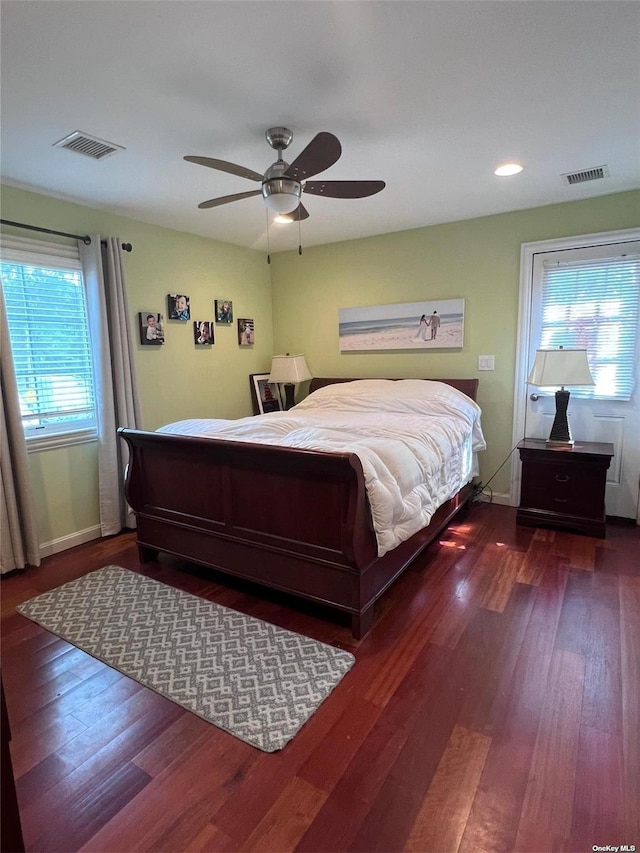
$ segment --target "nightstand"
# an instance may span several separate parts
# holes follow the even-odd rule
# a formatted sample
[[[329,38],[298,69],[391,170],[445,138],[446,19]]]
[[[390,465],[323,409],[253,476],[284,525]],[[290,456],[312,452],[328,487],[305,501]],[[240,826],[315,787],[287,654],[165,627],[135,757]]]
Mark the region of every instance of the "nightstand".
[[[614,453],[613,444],[597,442],[577,442],[571,447],[551,447],[542,439],[525,439],[517,445],[522,463],[522,473],[520,505],[517,511],[517,523],[532,526],[548,525],[572,529],[577,532],[601,538],[605,536],[605,498],[606,474]]]

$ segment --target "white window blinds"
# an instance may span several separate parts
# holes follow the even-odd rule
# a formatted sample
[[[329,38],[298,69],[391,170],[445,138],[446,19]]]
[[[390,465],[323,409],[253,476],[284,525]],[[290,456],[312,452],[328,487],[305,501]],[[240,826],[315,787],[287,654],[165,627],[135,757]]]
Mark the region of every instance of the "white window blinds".
[[[629,400],[634,389],[639,305],[640,299],[640,254],[631,254],[616,257],[566,261],[544,260],[543,268],[541,348],[586,348],[591,371],[595,381],[594,388],[576,388],[571,391],[574,396]]]
[[[67,432],[95,428],[96,424],[91,344],[88,331],[86,302],[80,262],[77,248],[37,241],[3,237],[0,255],[0,269],[23,421],[26,436],[42,438]]]

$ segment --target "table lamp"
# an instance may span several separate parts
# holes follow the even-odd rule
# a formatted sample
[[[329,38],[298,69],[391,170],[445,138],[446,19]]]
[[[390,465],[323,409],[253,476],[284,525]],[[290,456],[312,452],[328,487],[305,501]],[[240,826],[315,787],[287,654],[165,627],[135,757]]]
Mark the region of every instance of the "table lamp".
[[[561,346],[557,349],[537,349],[533,366],[526,383],[538,386],[561,386],[555,393],[556,411],[550,435],[546,442],[547,446],[572,446],[574,442],[571,435],[567,414],[570,393],[564,386],[591,386],[595,384],[589,367],[586,349],[565,349]]]
[[[292,355],[288,354],[273,356],[269,381],[270,382],[284,385],[285,397],[284,409],[289,410],[295,405],[295,385],[312,378],[311,374],[307,365],[304,355]]]

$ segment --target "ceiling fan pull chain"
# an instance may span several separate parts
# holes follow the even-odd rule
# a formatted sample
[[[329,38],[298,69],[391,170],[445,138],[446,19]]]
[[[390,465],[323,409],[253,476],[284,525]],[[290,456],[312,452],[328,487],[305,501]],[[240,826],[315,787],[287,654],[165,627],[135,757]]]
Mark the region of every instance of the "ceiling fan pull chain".
[[[298,219],[299,239],[299,244],[298,251],[299,255],[302,255],[301,234],[301,219],[300,215],[298,215]]]

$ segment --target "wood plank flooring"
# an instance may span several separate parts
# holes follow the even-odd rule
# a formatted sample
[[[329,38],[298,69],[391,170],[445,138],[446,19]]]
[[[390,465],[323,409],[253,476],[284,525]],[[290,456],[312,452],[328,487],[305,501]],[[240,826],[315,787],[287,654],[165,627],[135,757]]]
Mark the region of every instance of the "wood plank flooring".
[[[141,567],[132,533],[85,545],[46,559],[41,567],[7,575],[1,581],[2,672],[13,738],[11,748],[25,844],[28,851],[119,853],[339,851],[442,853],[486,851],[593,851],[596,845],[634,845],[640,851],[640,534],[637,526],[609,526],[604,541],[557,531],[516,526],[514,509],[478,502],[405,572],[378,604],[374,630],[360,642],[351,637],[348,618],[167,558]],[[263,754],[114,671],[14,612],[18,603],[104,565],[117,564],[287,628],[352,651],[358,662],[295,738],[279,753]]]

